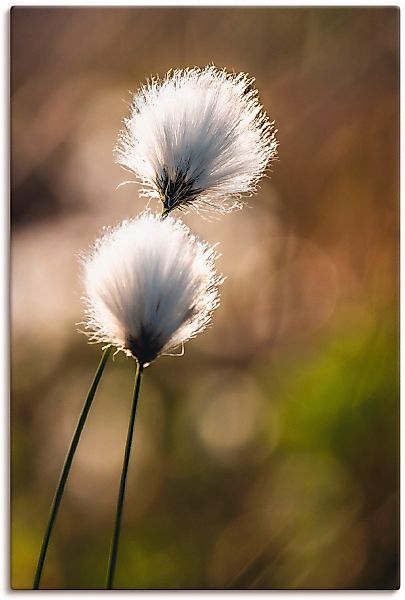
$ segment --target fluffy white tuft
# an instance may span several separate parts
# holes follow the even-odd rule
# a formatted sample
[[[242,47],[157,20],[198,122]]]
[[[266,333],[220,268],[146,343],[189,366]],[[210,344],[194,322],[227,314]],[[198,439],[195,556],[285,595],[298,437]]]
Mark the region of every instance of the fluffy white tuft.
[[[121,132],[116,150],[117,162],[134,174],[144,187],[143,195],[162,200],[165,212],[178,208],[192,207],[227,212],[243,206],[239,196],[243,193],[252,193],[271,160],[276,156],[277,142],[274,128],[258,100],[257,92],[252,86],[253,80],[243,73],[232,74],[212,66],[201,69],[197,68],[171,71],[163,81],[152,79],[134,95],[129,118],[124,120],[125,129]]]
[[[88,256],[83,258],[83,276],[85,291],[87,334],[92,342],[110,343],[127,354],[135,357],[141,365],[147,365],[160,354],[169,352],[204,330],[209,325],[213,311],[219,304],[218,286],[223,280],[216,274],[215,263],[217,256],[214,248],[196,238],[182,222],[169,217],[163,220],[153,214],[146,212],[135,219],[125,221],[98,239]]]

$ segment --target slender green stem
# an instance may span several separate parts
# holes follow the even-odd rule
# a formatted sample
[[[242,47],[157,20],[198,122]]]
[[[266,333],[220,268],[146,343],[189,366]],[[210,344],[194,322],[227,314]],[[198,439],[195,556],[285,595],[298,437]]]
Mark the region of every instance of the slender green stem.
[[[33,589],[39,589],[40,582],[49,542],[60,504],[64,491],[65,486],[77,446],[98,386],[100,380],[111,351],[111,345],[105,349],[103,353],[85,402],[74,433],[63,467],[50,511],[49,518],[45,534],[43,539],[34,580]]]
[[[111,547],[107,576],[106,589],[112,589],[116,565],[121,525],[125,491],[127,475],[133,437],[136,413],[143,369],[143,366],[138,365],[135,380],[133,399],[127,437],[124,457],[118,497],[114,530]]]

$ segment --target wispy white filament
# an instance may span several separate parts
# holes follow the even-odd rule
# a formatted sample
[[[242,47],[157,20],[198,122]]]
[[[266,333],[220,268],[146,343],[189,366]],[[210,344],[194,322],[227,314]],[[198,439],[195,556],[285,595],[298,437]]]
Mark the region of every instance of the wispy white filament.
[[[203,69],[195,68],[170,72],[164,80],[153,79],[133,97],[130,116],[124,120],[125,129],[121,132],[116,152],[117,162],[133,173],[143,185],[144,195],[162,200],[166,213],[175,207],[183,208],[187,206],[227,212],[242,206],[240,195],[244,193],[252,193],[271,160],[276,156],[277,142],[274,128],[259,102],[256,91],[252,86],[253,80],[243,73],[231,74],[211,66]]]
[[[135,219],[129,220],[110,230],[96,242],[88,256],[83,258],[83,275],[86,306],[86,330],[91,341],[110,343],[128,355],[132,355],[144,366],[160,355],[172,350],[204,330],[211,321],[212,312],[219,304],[218,286],[222,282],[215,269],[216,252],[214,248],[196,238],[182,222],[169,217],[163,220],[147,212]]]

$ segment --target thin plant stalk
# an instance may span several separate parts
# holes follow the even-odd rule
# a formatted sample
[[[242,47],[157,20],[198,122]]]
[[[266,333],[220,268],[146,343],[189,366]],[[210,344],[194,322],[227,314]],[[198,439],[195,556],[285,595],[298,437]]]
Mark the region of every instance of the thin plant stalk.
[[[117,504],[116,515],[114,529],[109,560],[107,576],[106,589],[113,589],[113,585],[116,566],[121,526],[127,476],[135,423],[136,413],[140,389],[143,370],[143,366],[137,363],[137,369],[135,379],[133,398],[125,450],[122,470],[119,490]]]
[[[67,454],[65,460],[52,504],[47,525],[40,552],[34,580],[33,589],[39,589],[40,582],[49,543],[53,528],[69,474],[72,463],[80,438],[83,429],[103,372],[112,349],[109,345],[103,353],[92,383],[89,390],[81,413]]]

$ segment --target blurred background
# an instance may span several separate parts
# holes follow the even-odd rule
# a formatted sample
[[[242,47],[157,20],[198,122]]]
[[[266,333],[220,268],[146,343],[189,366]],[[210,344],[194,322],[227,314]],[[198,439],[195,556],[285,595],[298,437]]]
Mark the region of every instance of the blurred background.
[[[211,329],[186,345],[184,358],[162,357],[145,372],[128,483],[116,583],[116,588],[173,589],[392,589],[398,586],[398,66],[399,10],[394,8],[139,8],[105,9],[13,8],[11,16],[12,249],[11,254],[12,348],[12,463],[11,584],[14,589],[30,588],[54,490],[77,418],[100,357],[100,347],[88,345],[76,326],[83,318],[78,254],[88,248],[103,227],[138,214],[145,208],[136,184],[116,188],[129,175],[114,163],[112,152],[132,93],[151,75],[163,75],[171,68],[210,64],[255,76],[262,104],[278,128],[279,160],[245,210],[210,221],[190,213],[183,217],[192,229],[211,242],[220,241],[220,269],[227,277]],[[134,361],[117,355],[107,368],[78,449],[49,550],[41,587],[63,589],[103,588],[130,407]]]

